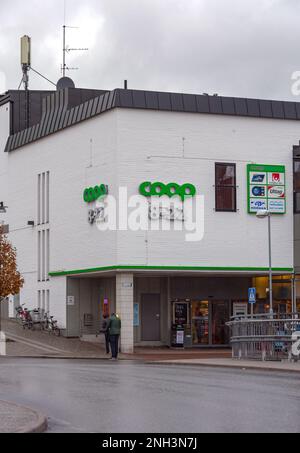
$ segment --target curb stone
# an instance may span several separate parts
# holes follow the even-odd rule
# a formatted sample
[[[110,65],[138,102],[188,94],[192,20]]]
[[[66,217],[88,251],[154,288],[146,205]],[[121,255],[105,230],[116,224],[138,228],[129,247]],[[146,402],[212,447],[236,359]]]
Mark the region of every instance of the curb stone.
[[[252,364],[243,364],[239,365],[229,364],[204,363],[189,363],[185,362],[165,361],[146,361],[145,364],[158,365],[179,366],[184,367],[188,367],[217,368],[236,370],[240,371],[242,370],[261,371],[273,373],[284,373],[299,374],[300,370],[291,368],[283,369],[285,368],[272,368],[260,366],[259,367]]]
[[[16,409],[20,409],[24,411],[30,412],[30,413],[35,415],[36,419],[35,421],[31,422],[24,426],[21,426],[14,431],[17,434],[19,434],[42,433],[46,431],[48,427],[48,420],[46,416],[45,416],[40,412],[30,408],[20,405],[6,401],[0,401],[0,405],[2,403],[9,407],[15,408]]]

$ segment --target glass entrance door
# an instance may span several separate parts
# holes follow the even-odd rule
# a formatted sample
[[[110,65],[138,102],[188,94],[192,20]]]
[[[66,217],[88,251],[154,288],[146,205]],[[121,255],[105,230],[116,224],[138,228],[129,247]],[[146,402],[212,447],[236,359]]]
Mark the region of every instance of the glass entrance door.
[[[191,316],[192,338],[192,342],[193,346],[220,346],[229,344],[229,332],[226,324],[230,318],[230,306],[229,301],[193,301],[191,304]]]
[[[192,314],[191,318],[192,322],[192,339],[193,345],[210,345],[209,322],[209,301],[198,301],[196,302],[192,302],[191,306]]]
[[[222,301],[215,301],[217,302],[212,302],[211,307],[211,325],[212,345],[225,345],[229,344],[229,331],[226,324],[229,320],[230,316],[229,311],[229,303]]]

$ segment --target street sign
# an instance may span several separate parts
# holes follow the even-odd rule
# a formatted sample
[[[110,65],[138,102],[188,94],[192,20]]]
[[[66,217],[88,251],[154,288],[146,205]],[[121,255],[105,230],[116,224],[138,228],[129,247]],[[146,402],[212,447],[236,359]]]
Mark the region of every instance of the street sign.
[[[248,298],[249,304],[256,304],[256,288],[249,288],[248,293]]]

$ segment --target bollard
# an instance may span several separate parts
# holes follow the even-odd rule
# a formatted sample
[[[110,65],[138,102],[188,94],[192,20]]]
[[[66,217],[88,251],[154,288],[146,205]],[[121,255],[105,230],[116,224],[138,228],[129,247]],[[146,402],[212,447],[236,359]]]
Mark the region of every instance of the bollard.
[[[5,333],[1,331],[0,334],[0,356],[6,356],[6,337]]]
[[[297,331],[293,333],[292,338],[293,343],[292,346],[292,353],[293,357],[297,360],[299,360],[300,354],[300,331]]]

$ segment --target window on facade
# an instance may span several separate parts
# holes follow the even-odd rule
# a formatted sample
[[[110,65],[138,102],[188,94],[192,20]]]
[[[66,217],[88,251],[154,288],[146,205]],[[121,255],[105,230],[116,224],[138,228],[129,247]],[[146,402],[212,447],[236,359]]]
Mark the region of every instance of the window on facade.
[[[215,167],[216,181],[215,187],[216,195],[216,212],[236,212],[237,208],[236,195],[237,191],[236,184],[236,164],[217,163]]]
[[[294,159],[294,209],[295,213],[299,214],[300,212],[300,159],[296,159],[295,161]]]

